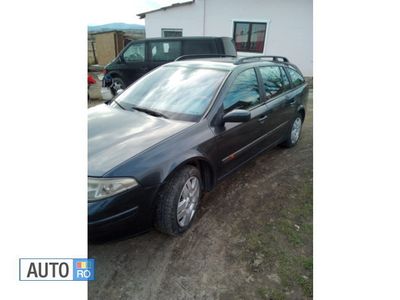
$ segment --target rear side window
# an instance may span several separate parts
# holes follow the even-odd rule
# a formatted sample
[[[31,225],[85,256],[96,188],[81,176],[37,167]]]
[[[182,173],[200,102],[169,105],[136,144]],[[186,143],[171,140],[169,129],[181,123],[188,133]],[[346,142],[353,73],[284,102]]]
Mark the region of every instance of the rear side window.
[[[231,86],[223,102],[224,108],[224,112],[228,112],[234,109],[249,109],[261,103],[258,83],[255,71],[253,68],[244,71],[240,73]]]
[[[174,60],[178,57],[181,56],[181,41],[161,41],[159,42],[151,42],[149,43],[150,47],[150,56],[152,61],[170,61]]]
[[[287,82],[285,87],[285,83],[282,77],[282,71],[280,67],[278,66],[269,66],[267,67],[261,67],[259,68],[262,78],[267,99],[269,99],[283,92],[287,89]],[[288,80],[287,78],[286,76],[286,80]]]
[[[298,72],[291,68],[287,68],[289,75],[291,78],[292,83],[295,87],[300,85],[304,83],[305,81],[302,75],[298,73]]]
[[[187,40],[183,42],[183,53],[184,55],[197,54],[212,54],[217,53],[217,50],[216,45],[214,40]]]
[[[137,43],[139,44],[134,44],[130,45],[127,49],[123,54],[123,58],[125,62],[129,63],[134,62],[143,62],[145,58],[145,47],[144,43]]]

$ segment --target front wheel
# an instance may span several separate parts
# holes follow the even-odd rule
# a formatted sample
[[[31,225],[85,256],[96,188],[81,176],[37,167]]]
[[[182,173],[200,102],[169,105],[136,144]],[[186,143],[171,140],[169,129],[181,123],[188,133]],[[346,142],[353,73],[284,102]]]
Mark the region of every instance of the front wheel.
[[[292,124],[290,132],[287,138],[282,144],[282,146],[289,148],[295,146],[297,143],[300,137],[301,133],[303,120],[301,115],[299,114],[298,113]]]
[[[171,235],[179,235],[189,229],[197,211],[202,191],[201,178],[199,170],[193,166],[185,166],[174,174],[172,176],[165,184],[160,192],[156,210],[155,227],[162,232]]]
[[[116,95],[118,90],[122,89],[123,91],[126,87],[126,86],[124,82],[121,78],[117,77],[114,77],[112,80],[112,84],[111,88],[114,96],[115,95]]]

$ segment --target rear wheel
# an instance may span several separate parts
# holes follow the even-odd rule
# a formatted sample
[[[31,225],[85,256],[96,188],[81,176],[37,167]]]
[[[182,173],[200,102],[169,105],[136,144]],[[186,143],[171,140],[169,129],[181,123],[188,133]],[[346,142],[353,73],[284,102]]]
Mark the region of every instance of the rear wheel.
[[[282,146],[290,148],[296,145],[300,137],[301,133],[302,126],[303,120],[301,114],[297,114],[297,115],[292,124],[290,132],[287,138],[282,144]]]
[[[198,169],[193,166],[185,166],[174,174],[172,176],[165,184],[160,192],[156,212],[155,227],[162,232],[171,235],[177,235],[181,234],[190,228],[192,222],[197,211],[202,191],[201,177]]]

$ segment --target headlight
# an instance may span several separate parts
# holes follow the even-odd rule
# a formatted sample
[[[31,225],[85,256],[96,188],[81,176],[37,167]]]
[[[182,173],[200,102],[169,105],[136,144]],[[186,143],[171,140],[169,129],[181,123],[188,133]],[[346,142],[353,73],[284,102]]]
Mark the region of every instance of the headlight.
[[[88,201],[94,201],[98,200],[115,195],[122,192],[132,188],[138,185],[137,181],[132,178],[98,178],[88,177]]]

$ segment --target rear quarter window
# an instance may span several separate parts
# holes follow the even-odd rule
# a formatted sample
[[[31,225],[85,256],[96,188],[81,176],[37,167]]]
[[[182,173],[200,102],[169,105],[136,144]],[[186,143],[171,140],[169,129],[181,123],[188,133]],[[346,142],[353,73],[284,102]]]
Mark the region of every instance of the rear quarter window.
[[[224,54],[228,55],[237,56],[237,52],[235,46],[235,45],[232,39],[227,38],[223,38],[221,39],[223,46],[224,50]]]
[[[292,85],[295,87],[300,85],[304,83],[305,81],[305,80],[302,75],[298,72],[291,68],[286,68],[291,79]]]
[[[183,41],[183,53],[184,55],[197,54],[212,54],[217,53],[217,49],[216,47],[215,40],[185,40],[187,41]]]

